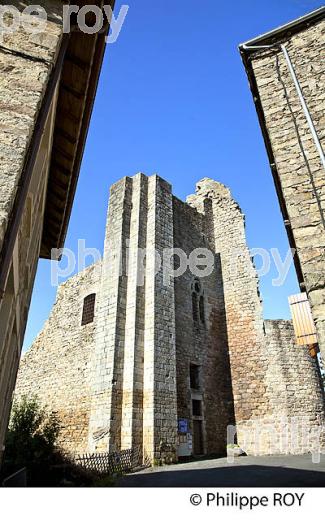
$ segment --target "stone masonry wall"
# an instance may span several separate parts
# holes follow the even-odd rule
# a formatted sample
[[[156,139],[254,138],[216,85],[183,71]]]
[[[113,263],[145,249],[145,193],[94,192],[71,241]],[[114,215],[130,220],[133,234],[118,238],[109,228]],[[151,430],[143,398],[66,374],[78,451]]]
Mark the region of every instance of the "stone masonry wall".
[[[130,225],[132,202],[132,182],[130,178],[126,177],[111,187],[104,251],[102,274],[98,302],[98,313],[95,337],[95,349],[92,370],[92,386],[91,409],[89,431],[89,450],[106,451],[115,451],[121,449],[121,431],[123,392],[123,373],[125,338],[126,297],[127,293],[127,279],[125,270],[127,254],[127,247],[130,234]]]
[[[30,185],[15,243],[9,272],[3,297],[0,302],[0,336],[1,340],[0,347],[0,460],[4,446],[5,434],[7,429],[12,400],[12,396],[16,380],[20,356],[25,330],[30,300],[39,256],[41,240],[43,229],[43,221],[49,166],[49,158],[51,153],[54,118],[56,107],[56,96],[54,96],[42,137],[36,162],[32,172]]]
[[[244,222],[244,217],[237,203],[232,199],[229,189],[223,185],[210,179],[204,179],[197,184],[197,193],[186,200],[205,215],[207,222],[207,231],[216,251],[220,256],[220,264],[222,276],[229,354],[230,358],[236,420],[237,424],[253,417],[267,415],[269,411],[269,403],[263,399],[266,389],[265,377],[266,369],[265,365],[266,357],[263,326],[262,307],[258,290],[258,282],[256,272],[252,263],[246,241]]]
[[[157,176],[147,177],[139,174],[131,178],[127,177],[113,185],[111,189],[104,254],[96,333],[92,383],[92,398],[89,435],[89,448],[96,450],[120,450],[143,444],[144,456],[151,460],[164,457],[175,458],[175,450],[177,430],[176,401],[176,373],[174,295],[173,286],[164,287],[162,268],[156,272],[155,250],[162,256],[163,249],[173,247],[172,197],[169,185]],[[148,251],[146,260],[139,255],[139,249]],[[140,275],[144,279],[139,283]]]
[[[205,214],[211,241],[215,240],[215,249],[220,255],[226,317],[228,343],[238,442],[244,445],[247,452],[255,454],[278,452],[278,444],[271,449],[266,438],[257,439],[254,432],[257,426],[262,422],[264,428],[273,428],[277,431],[281,431],[284,417],[303,415],[312,423],[320,425],[323,417],[324,403],[320,388],[320,383],[315,378],[315,364],[304,357],[305,369],[300,383],[299,376],[295,377],[285,355],[293,348],[292,329],[268,324],[269,331],[274,329],[279,331],[273,342],[266,340],[265,328],[262,316],[262,305],[259,294],[257,276],[246,243],[244,217],[238,205],[232,198],[229,190],[224,186],[209,179],[204,179],[197,184],[197,194],[188,198],[189,203]],[[294,350],[290,359],[295,363],[301,363],[301,357],[294,355]],[[290,393],[301,384],[301,392]],[[276,337],[278,341],[276,348],[272,350],[275,341]]]
[[[318,441],[320,441],[320,449],[324,450],[325,445],[324,410],[324,394],[321,385],[316,361],[310,355],[307,347],[297,346],[292,322],[288,320],[266,320],[264,323],[267,354],[267,366],[265,378],[266,388],[264,400],[270,402],[270,414],[260,418],[256,417],[240,425],[240,444],[246,452],[257,455],[270,454],[293,454],[313,452],[317,453],[319,450]]]
[[[216,257],[213,272],[207,276],[198,278],[188,268],[183,275],[175,278],[176,347],[177,355],[177,399],[178,417],[188,419],[193,433],[193,426],[192,399],[202,400],[203,449],[205,453],[223,453],[226,448],[226,432],[228,424],[234,424],[233,400],[227,340],[223,288],[219,257]],[[174,197],[174,247],[179,248],[188,256],[198,248],[207,248],[213,252],[213,245],[209,241],[205,233],[205,221],[202,214],[187,204]],[[197,278],[202,288],[202,294],[204,301],[204,322],[193,319],[193,308],[192,299],[193,287]],[[200,376],[200,387],[197,391],[190,388],[190,363],[199,366]]]
[[[305,284],[317,330],[320,349],[325,359],[325,179],[324,170],[299,100],[297,93],[282,52],[278,50],[271,50],[253,57],[252,63],[265,118],[266,124],[274,155],[281,186],[289,217],[287,225],[291,226],[295,240]],[[325,20],[323,20],[290,37],[285,43],[322,146],[325,150],[325,67],[324,54]]]
[[[82,310],[84,298],[90,294],[98,292],[101,269],[101,264],[97,263],[67,281],[59,286],[55,304],[46,323],[30,349],[22,358],[20,365],[15,393],[17,400],[24,395],[30,396],[36,395],[42,404],[47,406],[49,410],[56,412],[61,422],[60,444],[65,450],[80,452],[88,451],[88,429],[90,409],[91,387],[91,382],[90,378],[94,345],[94,337],[95,321],[81,327]],[[95,308],[95,320],[98,313]]]
[[[50,75],[57,57],[62,33],[62,2],[58,0],[37,2],[46,6],[51,18],[48,22],[45,33],[41,35],[33,35],[26,33],[22,27],[13,33],[2,36],[0,51],[0,252],[2,252],[3,244],[10,219],[28,148]],[[50,117],[47,122],[49,134],[42,139],[48,149],[39,154],[44,163],[38,163],[32,174],[32,181],[19,229],[5,290],[0,302],[0,461],[1,461],[11,405],[12,394],[16,379],[22,342],[26,326],[27,314],[39,253],[44,211],[44,188],[47,182],[48,168],[47,152],[51,150],[51,134],[52,130]],[[34,2],[12,0],[4,3],[21,9]],[[55,111],[55,101],[51,108]]]
[[[292,322],[288,320],[266,320],[264,323],[268,362],[266,376],[267,391],[265,397],[271,403],[272,416],[266,417],[259,421],[251,421],[246,424],[244,449],[261,454],[278,453],[302,453],[318,451],[317,442],[319,438],[322,450],[325,446],[324,411],[324,394],[320,381],[316,360],[311,357],[307,347],[297,346]]]
[[[156,254],[163,260],[165,251],[173,249],[173,199],[170,185],[155,174],[148,179],[148,205],[147,238],[146,245],[147,249],[145,279],[145,320],[144,343],[143,424],[144,456],[150,460],[171,461],[176,461],[177,425],[176,364],[175,323],[175,304],[173,279],[166,283],[164,279],[163,264],[158,270]]]
[[[48,20],[45,33],[39,34],[29,34],[21,28],[13,34],[5,34],[1,43],[0,54],[0,250],[2,245],[9,218],[27,151],[48,81],[58,53],[62,32],[62,8],[63,2],[59,0],[51,0],[44,2],[38,0],[37,4],[45,6],[48,14]],[[21,10],[30,5],[35,5],[35,2],[27,1],[12,1],[4,2]]]
[[[112,451],[141,446],[145,460],[169,462],[176,459],[177,439],[177,419],[188,419],[192,433],[195,433],[194,421],[202,421],[203,453],[224,453],[227,442],[227,425],[237,426],[237,440],[249,454],[286,453],[285,437],[297,434],[296,418],[303,418],[309,436],[304,445],[301,432],[289,448],[292,454],[310,450],[310,437],[324,421],[324,403],[316,366],[306,349],[295,346],[292,322],[280,320],[264,322],[256,272],[246,243],[244,217],[228,188],[210,178],[198,182],[196,195],[189,196],[187,204],[172,196],[170,185],[156,175],[149,177],[139,174],[123,179],[111,187],[103,262],[87,269],[61,286],[51,316],[29,352],[24,356],[19,373],[16,396],[37,394],[43,402],[60,415],[63,426],[61,444],[70,451]],[[188,269],[175,279],[168,277],[167,260],[174,269],[178,268],[177,252],[187,257],[199,248],[206,248],[214,254],[213,270],[205,278]],[[95,322],[81,327],[83,298],[94,291],[96,295]],[[198,281],[204,307],[198,319],[193,313],[193,289]],[[199,366],[199,387],[190,388],[190,364]],[[201,400],[200,416],[194,415],[192,400]],[[170,255],[173,247],[177,250],[173,262]]]

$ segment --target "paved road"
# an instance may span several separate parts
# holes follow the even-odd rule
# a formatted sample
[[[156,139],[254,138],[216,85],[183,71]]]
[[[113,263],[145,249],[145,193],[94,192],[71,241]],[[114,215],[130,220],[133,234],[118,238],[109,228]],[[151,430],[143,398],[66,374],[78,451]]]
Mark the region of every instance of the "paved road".
[[[299,487],[315,487],[325,486],[325,456],[323,455],[319,464],[314,464],[310,455],[295,456],[241,457],[235,459],[233,464],[228,464],[226,458],[221,458],[210,460],[202,460],[157,468],[151,468],[125,476],[118,481],[117,485],[121,487],[288,487],[292,486]]]

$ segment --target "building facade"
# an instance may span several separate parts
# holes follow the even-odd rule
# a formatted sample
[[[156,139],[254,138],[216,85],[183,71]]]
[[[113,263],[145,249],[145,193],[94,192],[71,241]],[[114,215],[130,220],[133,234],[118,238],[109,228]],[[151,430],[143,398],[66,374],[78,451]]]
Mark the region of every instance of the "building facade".
[[[141,174],[121,179],[111,189],[103,259],[61,285],[50,317],[29,351],[22,357],[16,389],[16,397],[34,394],[52,410],[58,412],[62,425],[60,445],[71,452],[118,451],[135,447],[140,448],[146,461],[172,461],[182,454],[183,443],[195,455],[224,453],[227,445],[227,427],[232,425],[236,430],[233,440],[241,445],[247,453],[282,453],[286,450],[281,443],[285,430],[289,436],[297,430],[295,420],[302,417],[308,433],[324,422],[324,402],[316,361],[310,357],[307,347],[296,347],[291,321],[264,321],[256,272],[246,243],[244,215],[228,189],[216,181],[205,178],[197,184],[196,193],[183,202],[174,196],[168,183],[156,175],[148,177]],[[310,450],[310,444],[298,431],[295,444],[288,450],[294,453]]]
[[[59,0],[38,1],[37,5],[45,8],[47,16],[45,31],[36,34],[29,31],[28,27],[35,19],[34,14],[24,14],[24,23],[19,24],[14,32],[3,33],[4,23],[10,25],[10,15],[7,11],[8,6],[20,13],[35,2],[12,0],[5,3],[1,31],[0,62],[0,463],[4,447],[4,442],[9,416],[34,280],[39,257],[51,259],[51,249],[63,246],[76,185],[105,45],[105,34],[91,35],[75,31],[66,35],[63,30],[63,7],[66,3]],[[80,7],[87,2],[76,2]]]
[[[295,250],[295,264],[301,290],[307,293],[318,335],[318,343],[323,359],[325,359],[325,153],[325,70],[324,49],[325,27],[325,8],[323,7],[278,29],[242,44],[240,50],[248,76],[266,146],[284,221],[291,247]]]

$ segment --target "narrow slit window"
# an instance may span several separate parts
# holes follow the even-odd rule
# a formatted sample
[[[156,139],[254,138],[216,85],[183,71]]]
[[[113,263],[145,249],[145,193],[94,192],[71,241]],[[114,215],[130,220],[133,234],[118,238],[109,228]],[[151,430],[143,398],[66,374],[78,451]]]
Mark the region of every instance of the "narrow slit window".
[[[192,307],[193,319],[196,323],[197,322],[199,318],[198,305],[198,297],[196,292],[193,292],[192,295]]]
[[[202,404],[201,400],[192,400],[192,415],[195,416],[201,416],[202,414]]]
[[[93,293],[84,298],[83,311],[82,316],[82,320],[81,324],[82,326],[87,324],[93,322],[94,318],[94,314],[95,304],[96,295]]]
[[[198,390],[200,389],[200,365],[190,364],[190,385],[191,389]]]
[[[205,321],[205,307],[204,302],[204,298],[203,294],[200,298],[199,303],[199,308],[200,320],[204,325]]]

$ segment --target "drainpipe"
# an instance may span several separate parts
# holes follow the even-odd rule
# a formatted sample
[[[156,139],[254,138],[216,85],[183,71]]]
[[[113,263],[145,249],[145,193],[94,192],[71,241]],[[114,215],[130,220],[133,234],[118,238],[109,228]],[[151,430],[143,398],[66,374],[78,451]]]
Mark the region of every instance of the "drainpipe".
[[[298,80],[292,63],[286,47],[282,44],[280,47],[283,53],[285,58],[292,78],[304,112],[312,135],[322,163],[324,170],[325,168],[325,157],[319,138],[309,111],[304,98],[303,93]]]
[[[323,168],[325,169],[325,155],[321,144],[314,124],[312,119],[303,94],[300,84],[296,75],[294,67],[291,60],[288,52],[284,44],[264,45],[248,46],[250,45],[243,44],[242,47],[245,50],[260,50],[273,49],[280,48],[283,54],[287,64],[289,71],[294,83],[299,99],[307,121],[310,130],[315,144],[320,157]]]

